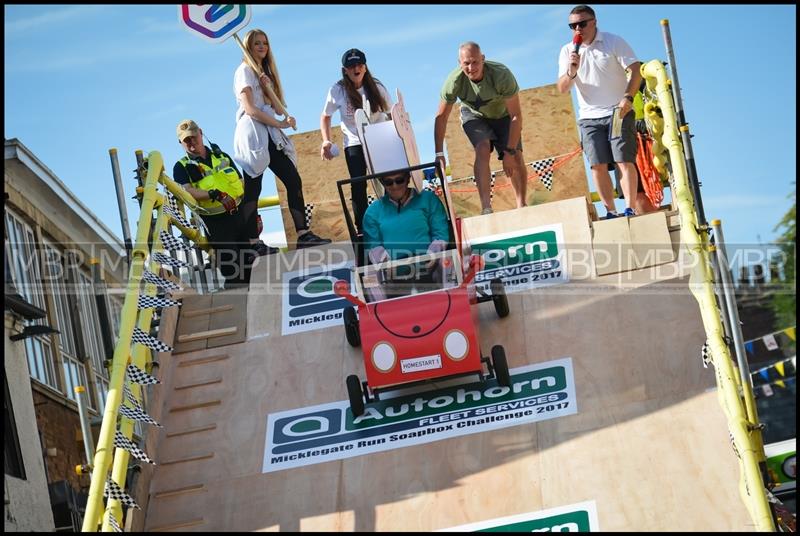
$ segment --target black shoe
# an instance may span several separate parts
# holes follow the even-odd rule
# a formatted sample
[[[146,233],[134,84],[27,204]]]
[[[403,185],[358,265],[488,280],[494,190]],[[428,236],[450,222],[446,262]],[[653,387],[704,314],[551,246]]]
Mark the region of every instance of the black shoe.
[[[299,249],[321,245],[327,244],[331,243],[331,239],[322,238],[310,231],[307,232],[297,237],[296,248]]]
[[[272,247],[266,244],[262,241],[260,241],[251,245],[257,256],[263,256],[270,255],[280,252],[279,248]]]

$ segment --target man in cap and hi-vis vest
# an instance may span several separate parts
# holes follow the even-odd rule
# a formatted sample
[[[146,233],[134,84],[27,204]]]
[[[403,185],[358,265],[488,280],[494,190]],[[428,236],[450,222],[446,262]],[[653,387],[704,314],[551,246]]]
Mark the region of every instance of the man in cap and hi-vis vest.
[[[204,145],[202,131],[192,119],[186,119],[177,124],[178,141],[187,154],[174,164],[173,179],[182,186],[197,201],[199,208],[198,212],[209,231],[209,243],[215,249],[219,268],[226,281],[226,288],[245,285],[249,283],[251,261],[255,253],[264,254],[279,251],[268,246],[263,252],[250,242],[245,223],[238,209],[243,197],[244,189],[242,178],[231,157],[213,143],[209,147]]]

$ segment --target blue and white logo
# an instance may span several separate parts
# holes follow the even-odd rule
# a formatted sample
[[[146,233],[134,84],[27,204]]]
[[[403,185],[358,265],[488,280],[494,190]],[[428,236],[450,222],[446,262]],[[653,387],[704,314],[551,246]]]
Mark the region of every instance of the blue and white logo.
[[[352,261],[345,264],[332,267],[327,266],[309,271],[302,271],[283,273],[283,280],[284,297],[283,302],[282,335],[297,333],[331,326],[342,325],[342,309],[350,305],[348,301],[334,294],[333,287],[337,280],[345,280],[352,286],[352,269],[353,265]]]

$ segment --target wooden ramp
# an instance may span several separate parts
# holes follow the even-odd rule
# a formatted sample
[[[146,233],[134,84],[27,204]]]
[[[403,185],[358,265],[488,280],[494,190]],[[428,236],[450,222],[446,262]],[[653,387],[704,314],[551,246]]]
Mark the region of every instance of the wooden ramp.
[[[268,416],[294,410],[322,414],[347,397],[344,380],[348,374],[365,375],[361,350],[349,347],[339,319],[334,326],[312,329],[314,322],[326,322],[332,306],[320,291],[321,265],[345,265],[353,254],[345,243],[258,259],[247,301],[247,341],[182,353],[161,367],[170,367],[160,422],[164,425],[154,451],[157,459],[144,530],[217,531],[431,531],[578,505],[594,511],[593,531],[747,531],[753,526],[738,493],[738,469],[716,392],[713,369],[702,367],[700,352],[705,338],[696,301],[687,289],[689,268],[679,254],[678,232],[648,222],[659,230],[636,241],[662,243],[664,229],[672,239],[673,260],[599,276],[576,265],[564,268],[573,278],[509,294],[510,316],[498,320],[491,303],[478,304],[483,354],[503,343],[515,381],[527,374],[522,368],[568,363],[571,408],[563,415],[497,428],[430,441],[421,436],[417,443],[350,457],[352,450],[320,463],[313,463],[313,447],[290,468],[263,470],[279,456],[277,449],[265,455],[267,438],[319,437],[332,433],[331,428],[305,429],[279,424],[268,433]],[[482,239],[510,228],[493,220],[516,214],[517,229],[529,232],[560,224],[565,248],[600,244],[595,240],[605,222],[590,222],[583,197],[537,212],[538,207],[477,217],[463,223],[477,249]],[[499,392],[491,380],[468,396],[496,396]],[[443,391],[425,394],[429,407],[444,403]],[[304,300],[286,298],[284,285],[289,281]],[[634,218],[627,228],[628,236],[642,236]],[[297,311],[311,311],[312,321]],[[292,311],[293,326],[283,316]],[[312,290],[308,277],[318,277]]]

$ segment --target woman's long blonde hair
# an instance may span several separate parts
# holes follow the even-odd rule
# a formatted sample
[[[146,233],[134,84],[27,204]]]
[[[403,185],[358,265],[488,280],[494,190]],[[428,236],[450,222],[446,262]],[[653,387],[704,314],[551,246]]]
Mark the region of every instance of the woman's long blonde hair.
[[[269,77],[273,84],[275,96],[279,99],[281,104],[286,107],[282,86],[270,43],[267,34],[262,30],[258,29],[254,29],[247,32],[244,39],[245,48],[252,53],[252,47],[255,37],[259,34],[263,35],[266,40],[268,49],[266,56],[262,62],[261,66],[265,74]],[[265,100],[270,100],[265,91]],[[247,61],[244,56],[243,60],[247,65]]]

